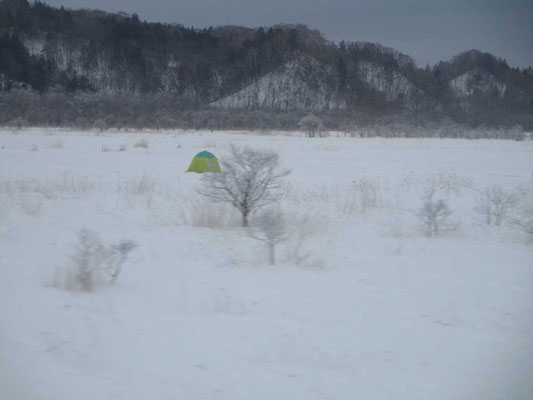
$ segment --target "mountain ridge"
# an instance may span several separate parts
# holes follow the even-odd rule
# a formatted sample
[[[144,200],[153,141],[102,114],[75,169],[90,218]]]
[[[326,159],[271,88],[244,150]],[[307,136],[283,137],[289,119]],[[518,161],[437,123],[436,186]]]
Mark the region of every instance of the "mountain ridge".
[[[140,20],[136,14],[110,13],[97,10],[53,8],[40,1],[31,4],[25,0],[1,0],[0,5],[0,89],[7,94],[14,90],[30,90],[41,94],[57,91],[92,94],[150,96],[166,93],[183,109],[213,106],[230,109],[310,112],[338,112],[349,113],[363,109],[373,113],[409,113],[418,118],[441,118],[447,116],[460,122],[496,124],[500,121],[506,124],[533,125],[533,74],[531,69],[510,68],[502,58],[475,50],[466,51],[431,67],[419,68],[411,57],[394,49],[368,42],[333,43],[326,40],[321,33],[302,25],[281,24],[270,27],[249,28],[236,26],[226,26],[196,29],[177,24],[150,23]]]

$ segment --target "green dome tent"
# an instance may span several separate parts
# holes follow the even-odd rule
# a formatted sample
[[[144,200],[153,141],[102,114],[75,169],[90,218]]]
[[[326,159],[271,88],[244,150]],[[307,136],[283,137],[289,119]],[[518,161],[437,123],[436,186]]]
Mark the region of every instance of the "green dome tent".
[[[221,172],[221,170],[217,159],[214,155],[207,151],[202,151],[195,156],[192,161],[187,171],[188,172],[198,172],[196,173],[213,172],[217,173]]]

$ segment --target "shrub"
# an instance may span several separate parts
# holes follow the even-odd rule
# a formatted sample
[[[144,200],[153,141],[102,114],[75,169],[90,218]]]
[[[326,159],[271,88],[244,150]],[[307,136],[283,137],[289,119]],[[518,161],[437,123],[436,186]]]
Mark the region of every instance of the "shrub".
[[[498,226],[499,226],[516,204],[516,197],[514,194],[505,192],[500,186],[493,186],[484,190],[477,200],[476,210],[483,215],[487,224],[493,223]]]
[[[95,290],[99,286],[105,284],[114,284],[118,278],[122,270],[122,266],[126,259],[129,252],[137,246],[133,241],[127,240],[122,241],[116,245],[107,245],[103,244],[96,234],[90,230],[84,229],[78,233],[78,242],[75,248],[75,252],[71,259],[71,263],[62,271],[56,275],[56,286],[60,286],[68,290],[90,292]]]
[[[60,140],[54,140],[50,145],[51,148],[60,149],[64,148],[63,147],[63,142]]]
[[[527,192],[523,192],[520,201],[520,205],[514,217],[509,221],[514,225],[518,227],[528,236],[528,240],[530,243],[533,242],[533,196]]]
[[[145,149],[149,147],[149,142],[147,140],[143,139],[142,139],[138,141],[134,144],[135,149],[136,148],[145,148]]]
[[[453,228],[452,224],[448,221],[451,212],[446,202],[442,199],[436,200],[433,199],[433,191],[431,191],[424,200],[422,205],[419,209],[416,214],[423,222],[426,236],[430,236],[437,235],[443,231],[448,231]]]

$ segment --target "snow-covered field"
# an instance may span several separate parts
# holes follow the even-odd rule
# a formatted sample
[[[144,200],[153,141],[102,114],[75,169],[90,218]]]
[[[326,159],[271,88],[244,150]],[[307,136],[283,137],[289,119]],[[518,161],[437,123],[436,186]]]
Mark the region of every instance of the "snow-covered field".
[[[480,191],[495,184],[526,202],[533,188],[533,143],[483,140],[308,138],[293,136],[228,133],[224,132],[107,133],[29,130],[16,134],[0,130],[0,400],[124,399],[533,399],[533,248],[524,232],[510,222],[519,208],[519,203],[500,227],[485,224],[483,216],[475,210]],[[195,192],[202,176],[184,172],[195,154],[207,149],[223,160],[230,143],[279,151],[284,167],[290,168],[280,205],[293,226],[290,240],[279,246],[277,266],[269,266],[264,245],[247,236],[232,208],[210,203]],[[64,290],[56,280],[57,274],[70,266],[80,229],[92,229],[108,245],[130,238],[139,245],[130,255],[116,284],[88,292]],[[450,205],[452,229],[436,237],[425,237],[416,213],[428,188]]]

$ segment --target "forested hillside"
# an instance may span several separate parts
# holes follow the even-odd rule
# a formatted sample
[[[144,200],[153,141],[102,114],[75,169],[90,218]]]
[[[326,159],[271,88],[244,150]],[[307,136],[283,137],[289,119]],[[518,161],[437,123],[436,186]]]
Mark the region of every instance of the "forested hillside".
[[[332,128],[392,120],[418,125],[448,120],[475,126],[484,125],[533,127],[533,69],[510,68],[505,60],[473,49],[432,67],[418,68],[410,57],[378,44],[363,42],[331,44],[319,32],[300,25],[280,25],[256,29],[230,26],[198,29],[175,25],[143,22],[137,15],[113,14],[95,10],[73,10],[53,8],[42,2],[29,3],[25,0],[1,0],[0,5],[0,123],[4,125],[16,120],[31,124],[90,126],[99,120],[109,126],[160,127],[262,128],[293,129],[300,117],[311,111],[322,115]]]

